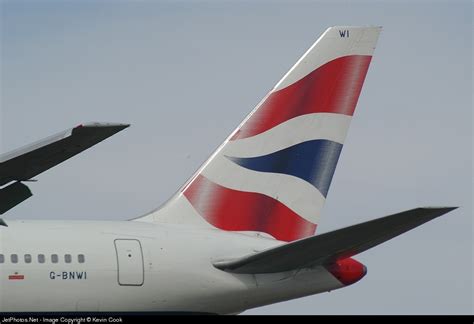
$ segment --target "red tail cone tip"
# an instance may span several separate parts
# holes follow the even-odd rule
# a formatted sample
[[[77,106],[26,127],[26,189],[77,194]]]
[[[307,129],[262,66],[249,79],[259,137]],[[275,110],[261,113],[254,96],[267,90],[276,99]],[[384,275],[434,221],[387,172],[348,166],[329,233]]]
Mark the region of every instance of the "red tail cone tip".
[[[361,263],[351,258],[347,258],[345,259],[339,260],[332,264],[327,267],[328,271],[343,284],[347,286],[352,284],[358,281],[364,277],[367,273],[367,267]]]

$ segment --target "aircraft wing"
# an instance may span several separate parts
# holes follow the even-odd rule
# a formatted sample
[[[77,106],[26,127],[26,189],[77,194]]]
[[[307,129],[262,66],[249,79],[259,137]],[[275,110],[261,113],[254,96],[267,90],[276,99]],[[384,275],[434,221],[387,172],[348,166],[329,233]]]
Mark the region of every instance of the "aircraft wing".
[[[30,180],[37,175],[55,166],[111,136],[129,126],[128,124],[96,123],[90,124],[85,124],[69,129],[13,151],[0,155],[0,214],[2,214],[31,196],[31,192],[26,185],[20,182]],[[6,184],[10,184],[2,189]]]
[[[235,273],[245,273],[249,274],[282,272],[312,266],[329,264],[335,261],[355,255],[382,243],[457,208],[458,207],[447,207],[431,208],[427,207],[414,209],[351,226],[330,232],[296,241],[237,259],[213,262],[215,267],[222,270]]]

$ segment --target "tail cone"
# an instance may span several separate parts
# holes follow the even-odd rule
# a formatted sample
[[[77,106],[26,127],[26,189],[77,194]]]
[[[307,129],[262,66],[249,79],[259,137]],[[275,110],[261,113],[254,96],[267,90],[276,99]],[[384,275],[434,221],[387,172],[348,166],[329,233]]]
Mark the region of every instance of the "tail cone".
[[[359,262],[351,258],[347,258],[345,259],[339,260],[332,264],[326,267],[330,273],[342,283],[347,286],[352,284],[358,281],[363,278],[367,274],[367,270],[366,266]]]

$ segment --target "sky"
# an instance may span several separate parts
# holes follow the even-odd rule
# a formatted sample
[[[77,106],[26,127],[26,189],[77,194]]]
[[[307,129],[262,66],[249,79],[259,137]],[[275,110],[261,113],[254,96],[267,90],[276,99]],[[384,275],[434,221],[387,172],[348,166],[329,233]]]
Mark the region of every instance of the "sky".
[[[1,5],[1,51],[0,152],[5,152],[81,123],[93,121],[132,123],[131,127],[68,161],[37,177],[39,182],[28,184],[35,195],[3,216],[7,219],[58,219],[125,220],[144,214],[162,204],[182,185],[327,27],[337,25],[379,25],[383,28],[336,171],[318,229],[321,233],[419,206],[461,206],[457,210],[357,256],[369,269],[363,280],[344,289],[250,310],[243,314],[473,314],[473,201],[472,82],[473,6],[471,1],[224,1],[2,1]]]

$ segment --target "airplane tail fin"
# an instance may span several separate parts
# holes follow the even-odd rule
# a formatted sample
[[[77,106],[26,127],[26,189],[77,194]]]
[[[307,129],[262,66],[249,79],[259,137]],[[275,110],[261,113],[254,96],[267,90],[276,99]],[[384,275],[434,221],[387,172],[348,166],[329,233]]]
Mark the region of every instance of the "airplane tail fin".
[[[315,231],[356,105],[381,28],[377,27],[359,27],[340,26],[328,28],[323,34],[283,77],[236,129],[178,192],[159,210],[136,220],[159,222],[207,224],[226,231],[253,231],[266,233],[279,240],[290,241],[313,235]]]

